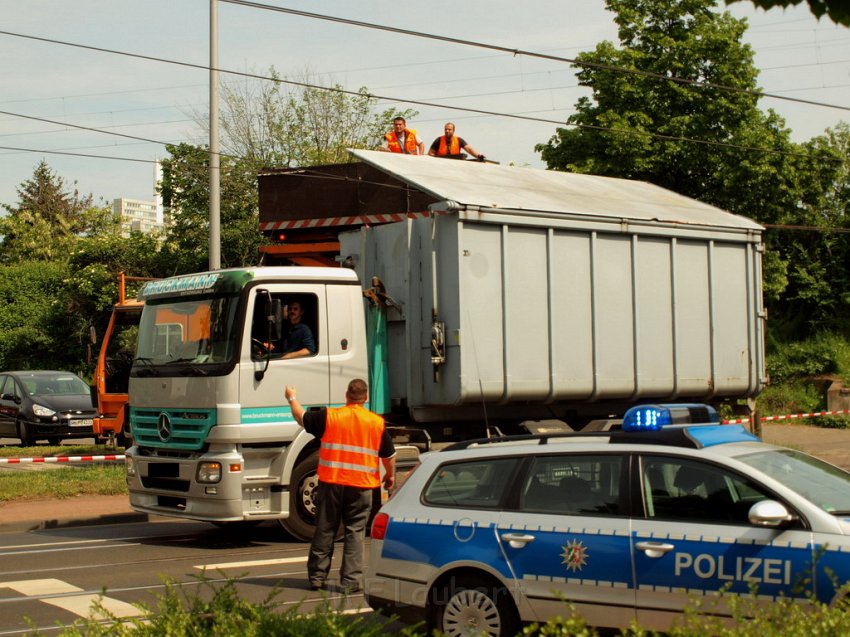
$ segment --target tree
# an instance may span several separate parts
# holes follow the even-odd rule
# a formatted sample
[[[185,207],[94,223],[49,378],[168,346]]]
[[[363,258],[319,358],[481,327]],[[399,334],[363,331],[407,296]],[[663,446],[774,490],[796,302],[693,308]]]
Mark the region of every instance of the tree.
[[[209,156],[207,148],[185,144],[166,146],[171,157],[162,161],[163,177],[160,187],[165,207],[170,210],[172,219],[160,256],[161,262],[169,264],[170,274],[207,270],[209,239]],[[235,267],[257,263],[260,239],[256,179],[256,172],[251,162],[222,155],[220,165],[221,198],[220,203],[221,241],[221,267]]]
[[[73,246],[76,236],[89,230],[99,214],[91,210],[93,195],[82,196],[76,188],[71,193],[66,188],[64,179],[51,170],[45,161],[41,161],[35,169],[32,178],[22,183],[17,189],[19,200],[16,206],[2,205],[10,214],[0,220],[0,234],[3,238],[0,261],[8,263],[24,260],[55,260],[64,258]]]
[[[795,203],[799,194],[788,167],[794,147],[782,120],[770,110],[765,116],[757,107],[757,98],[749,92],[757,89],[752,49],[741,41],[746,23],[727,14],[713,13],[714,0],[685,0],[673,4],[664,0],[607,0],[607,8],[615,12],[621,47],[603,41],[593,52],[579,54],[579,83],[592,89],[592,98],[582,97],[567,122],[576,128],[559,128],[553,139],[536,147],[550,168],[649,181],[695,198],[766,222],[780,220]],[[728,91],[706,88],[704,82],[733,87],[741,91]]]
[[[848,5],[847,0],[806,0],[812,13],[819,19],[826,14],[837,24],[841,24],[845,26],[850,26],[850,5]],[[795,6],[800,4],[804,0],[752,0],[752,3],[757,7],[767,10],[776,7],[786,8],[790,6]],[[727,0],[728,4],[741,0]]]
[[[316,81],[307,71],[292,85],[286,84],[272,67],[269,74],[276,80],[250,84],[241,82],[225,84],[222,89],[221,127],[223,152],[246,161],[257,169],[265,167],[296,167],[349,161],[348,148],[376,148],[396,115],[411,119],[417,113],[409,109],[402,112],[391,110],[375,111],[377,100],[371,97],[364,86],[354,95],[343,92],[343,87],[337,84],[327,88],[316,88]],[[195,112],[195,120],[208,131],[208,115]]]
[[[804,144],[808,157],[796,168],[804,195],[798,205],[793,223],[797,228],[778,229],[770,231],[770,245],[782,254],[787,265],[788,286],[784,293],[781,307],[775,318],[784,332],[797,333],[823,329],[848,333],[850,322],[850,243],[847,238],[850,231],[850,125],[843,123]]]

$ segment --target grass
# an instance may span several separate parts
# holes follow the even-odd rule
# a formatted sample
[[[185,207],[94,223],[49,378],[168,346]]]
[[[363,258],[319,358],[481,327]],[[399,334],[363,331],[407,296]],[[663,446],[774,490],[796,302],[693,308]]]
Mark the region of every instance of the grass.
[[[46,465],[37,469],[0,469],[0,502],[49,499],[62,499],[85,495],[112,495],[127,494],[124,463],[119,462],[106,464],[98,463],[88,463],[78,466],[64,466]]]
[[[0,502],[27,500],[62,499],[85,495],[115,495],[127,493],[124,463],[111,461],[94,463],[54,464],[0,465]],[[90,445],[40,446],[28,447],[10,446],[0,447],[0,458],[22,458],[91,455],[109,455],[123,451],[105,450],[103,446]]]
[[[28,447],[12,446],[0,446],[0,457],[7,458],[19,458],[86,455],[107,455],[115,453],[123,453],[123,450],[114,451],[105,449],[104,445],[92,445],[33,446]]]

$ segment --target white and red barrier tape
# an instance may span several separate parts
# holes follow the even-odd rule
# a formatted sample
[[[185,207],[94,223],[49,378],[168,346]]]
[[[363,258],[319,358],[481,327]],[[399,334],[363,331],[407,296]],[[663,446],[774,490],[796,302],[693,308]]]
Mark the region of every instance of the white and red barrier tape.
[[[763,422],[776,421],[796,419],[813,417],[839,415],[846,415],[850,414],[850,410],[835,410],[833,411],[828,411],[771,416],[766,416],[759,418]],[[721,421],[724,424],[749,424],[750,419],[745,418],[743,419],[734,419]]]
[[[261,231],[272,231],[307,228],[318,228],[353,225],[371,225],[396,222],[415,218],[428,217],[439,213],[426,212],[392,213],[368,215],[358,215],[338,217],[286,220],[260,223]]]
[[[40,457],[22,458],[0,458],[0,464],[14,464],[37,463],[59,463],[82,462],[109,461],[125,460],[125,455],[121,454],[115,454],[113,455],[97,455],[75,456]]]

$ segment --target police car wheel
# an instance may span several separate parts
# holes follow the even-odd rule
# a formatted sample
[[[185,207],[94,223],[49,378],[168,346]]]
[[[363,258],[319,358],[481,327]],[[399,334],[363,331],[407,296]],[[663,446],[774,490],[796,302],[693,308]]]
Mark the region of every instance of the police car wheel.
[[[494,586],[484,578],[464,577],[455,579],[437,592],[434,598],[438,601],[437,614],[437,628],[448,637],[458,637],[462,635],[481,634],[497,637],[509,637],[515,635],[519,626],[518,616],[513,602],[507,590],[500,586]]]

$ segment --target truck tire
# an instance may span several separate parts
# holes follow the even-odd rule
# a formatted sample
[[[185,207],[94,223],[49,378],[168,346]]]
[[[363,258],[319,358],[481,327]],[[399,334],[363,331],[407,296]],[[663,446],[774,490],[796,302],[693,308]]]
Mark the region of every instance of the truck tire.
[[[18,420],[17,425],[18,437],[20,438],[22,447],[34,446],[35,442],[35,439],[31,428],[25,420]]]
[[[305,542],[311,541],[315,530],[316,520],[316,497],[318,486],[318,477],[317,472],[319,456],[319,451],[315,450],[308,455],[295,466],[290,479],[289,506],[289,517],[279,521],[286,531],[296,539]],[[341,539],[343,534],[342,525],[337,533],[336,540]]]

